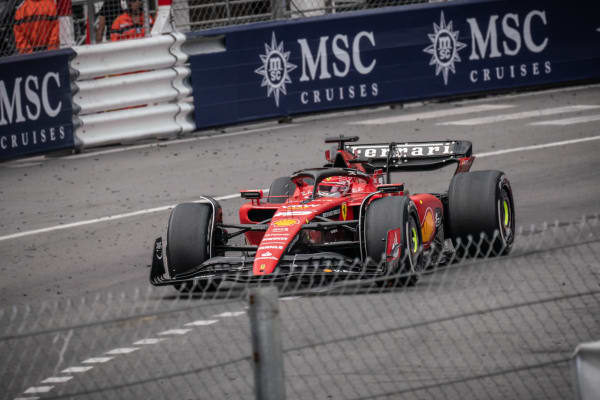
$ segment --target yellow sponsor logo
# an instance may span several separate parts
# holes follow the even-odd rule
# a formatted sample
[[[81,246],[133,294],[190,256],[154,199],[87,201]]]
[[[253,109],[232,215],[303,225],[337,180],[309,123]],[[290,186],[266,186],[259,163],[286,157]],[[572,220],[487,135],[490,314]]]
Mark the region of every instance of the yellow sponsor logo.
[[[261,272],[265,270],[266,269],[266,265],[265,264],[261,264],[260,266],[260,270]]]
[[[341,206],[341,210],[342,220],[346,220],[347,218],[347,203],[343,202]]]
[[[273,223],[275,226],[282,227],[292,226],[300,223],[301,222],[297,219],[284,219],[273,222]]]

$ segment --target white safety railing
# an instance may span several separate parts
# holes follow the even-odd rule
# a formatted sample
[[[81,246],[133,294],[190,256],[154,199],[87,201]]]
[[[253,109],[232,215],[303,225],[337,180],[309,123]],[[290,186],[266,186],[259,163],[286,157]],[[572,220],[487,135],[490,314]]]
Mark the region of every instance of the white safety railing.
[[[112,144],[130,143],[138,140],[156,138],[172,138],[197,129],[193,117],[194,107],[191,99],[193,88],[186,82],[192,71],[185,64],[189,57],[180,49],[185,40],[185,35],[178,33],[170,33],[141,39],[87,46],[75,47],[76,56],[70,63],[74,75],[73,90],[75,132],[78,148],[84,148]]]
[[[73,48],[78,55],[71,62],[71,67],[78,72],[78,80],[83,80],[115,74],[143,70],[156,70],[186,64],[188,56],[181,50],[181,46],[185,40],[185,35],[180,33],[171,33],[169,34],[140,39],[115,42],[109,42],[95,45],[77,46]]]
[[[191,73],[190,69],[184,66],[110,77],[102,79],[95,79],[77,82],[78,91],[73,95],[73,100],[79,108],[79,116],[97,112],[118,109],[137,105],[177,101],[184,99],[192,94],[192,89],[183,82]]]

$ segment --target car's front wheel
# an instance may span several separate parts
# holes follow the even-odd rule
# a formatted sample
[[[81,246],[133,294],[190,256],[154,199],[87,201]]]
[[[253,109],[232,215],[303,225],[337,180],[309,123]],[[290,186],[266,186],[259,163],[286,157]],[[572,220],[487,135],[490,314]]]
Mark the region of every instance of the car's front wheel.
[[[210,204],[202,203],[183,203],[177,205],[172,211],[169,220],[167,234],[167,258],[171,276],[175,278],[201,264],[209,258],[210,251],[209,247],[210,243],[209,238],[211,221],[213,216],[213,209]],[[216,290],[220,282],[216,280],[198,280],[195,284],[191,281],[180,283],[174,285],[177,290],[181,292]]]

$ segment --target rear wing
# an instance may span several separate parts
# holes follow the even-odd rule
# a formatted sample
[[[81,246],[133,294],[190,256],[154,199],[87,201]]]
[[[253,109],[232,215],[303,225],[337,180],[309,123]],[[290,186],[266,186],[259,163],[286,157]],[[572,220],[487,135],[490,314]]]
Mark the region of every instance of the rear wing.
[[[458,173],[463,168],[469,169],[473,161],[472,152],[472,143],[469,141],[447,140],[442,141],[399,143],[358,144],[344,145],[344,149],[349,153],[354,155],[354,159],[350,160],[351,163],[360,163],[372,168],[380,168],[388,171],[421,170],[432,170],[441,168],[452,163],[459,163]]]

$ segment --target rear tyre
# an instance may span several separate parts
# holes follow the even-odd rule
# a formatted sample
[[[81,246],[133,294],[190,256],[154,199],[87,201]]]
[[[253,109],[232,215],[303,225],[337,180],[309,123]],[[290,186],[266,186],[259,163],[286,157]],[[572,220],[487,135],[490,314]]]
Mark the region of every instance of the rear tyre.
[[[203,203],[183,203],[177,205],[172,211],[169,220],[167,234],[167,259],[171,276],[176,277],[201,264],[209,258],[209,235],[212,216],[212,205]],[[174,285],[177,290],[183,293],[214,290],[219,286],[220,280],[200,280],[193,284],[193,282],[185,282]]]
[[[457,174],[453,177],[449,189],[449,226],[451,239],[458,255],[478,256],[482,257],[507,255],[511,250],[514,242],[515,226],[515,215],[512,191],[508,180],[502,171],[477,171]]]
[[[419,278],[418,274],[423,270],[424,262],[421,232],[417,210],[411,200],[405,196],[391,196],[377,199],[369,204],[365,217],[365,234],[367,257],[378,263],[385,266],[385,274],[391,276],[389,280],[377,281],[383,286],[411,286],[416,284]],[[400,228],[400,237],[393,239],[398,241],[392,255],[386,255],[388,232]]]
[[[294,193],[295,189],[295,185],[292,180],[288,177],[281,177],[274,180],[270,187],[269,194],[267,201],[274,204],[283,203]]]

